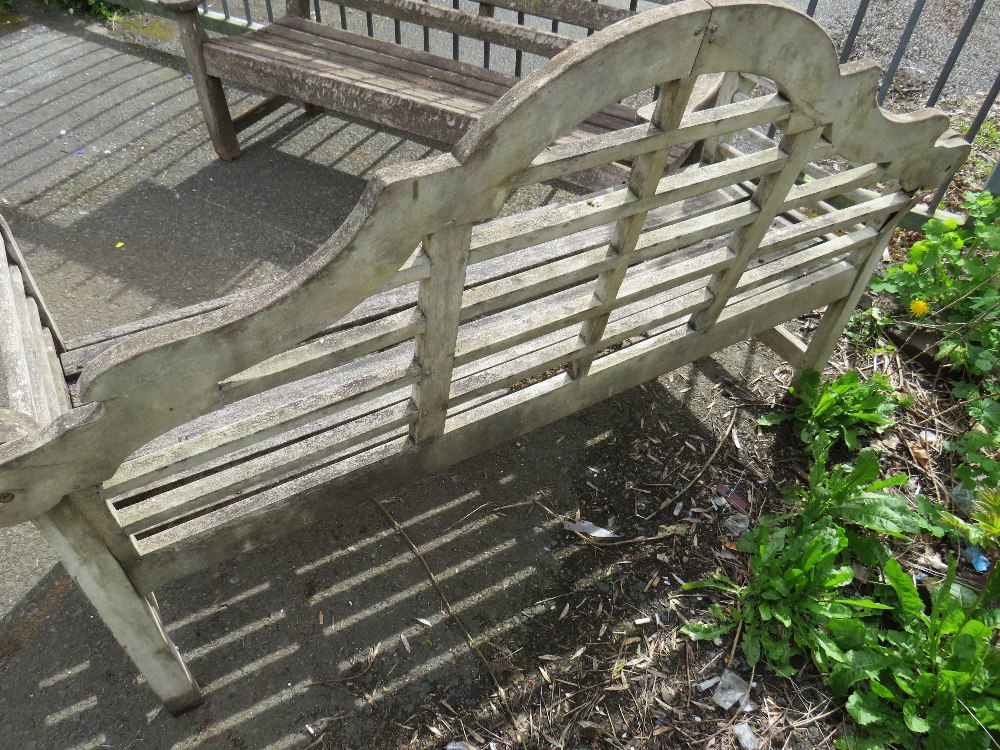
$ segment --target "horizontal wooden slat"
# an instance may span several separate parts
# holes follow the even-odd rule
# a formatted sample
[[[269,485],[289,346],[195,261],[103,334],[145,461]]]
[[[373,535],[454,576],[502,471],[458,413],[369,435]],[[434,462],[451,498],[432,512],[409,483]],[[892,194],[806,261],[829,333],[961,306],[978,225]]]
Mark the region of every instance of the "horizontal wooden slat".
[[[558,21],[589,29],[599,30],[630,16],[631,12],[625,9],[599,3],[576,0],[504,0],[474,0],[481,5],[488,5],[522,12],[526,14]]]
[[[486,17],[447,8],[435,4],[415,2],[411,0],[343,0],[343,5],[387,17],[406,21],[457,34],[464,37],[482,40],[546,57],[552,57],[569,47],[574,42],[571,38],[548,32],[498,21]]]
[[[341,365],[379,350],[394,346],[414,337],[425,330],[425,321],[419,310],[411,309],[377,318],[373,321],[327,335],[272,358],[221,382],[220,386],[227,401],[231,402]]]
[[[677,129],[664,132],[651,123],[635,126],[571,143],[552,146],[538,156],[528,168],[516,178],[515,185],[520,186],[559,178],[579,170],[588,169],[612,162],[631,159],[642,153],[744,130],[750,126],[783,121],[791,111],[791,105],[779,94],[687,113]]]
[[[848,207],[831,214],[824,214],[809,218],[801,222],[778,228],[771,229],[764,238],[755,254],[759,257],[822,235],[852,228],[856,225],[892,212],[909,204],[910,198],[906,193],[894,193]]]
[[[323,387],[321,391],[280,402],[281,394],[271,391],[267,402],[259,405],[245,403],[243,416],[226,421],[214,429],[202,431],[188,439],[124,462],[116,474],[103,484],[105,491],[120,493],[202,464],[216,457],[262,441],[280,433],[372,400],[398,388],[413,384],[419,377],[419,370],[413,366],[410,351],[405,347],[398,347],[376,357],[363,358],[333,372],[320,381]]]
[[[650,210],[779,171],[788,159],[778,148],[715,164],[689,168],[660,179],[656,194],[646,198],[638,199],[626,189],[518,214],[477,227],[473,235],[473,252],[476,258],[488,258],[564,236],[644,211]]]
[[[280,451],[272,451],[250,460],[158,493],[145,500],[131,504],[118,512],[125,533],[134,534],[185,518],[197,510],[204,510],[221,501],[236,502],[245,494],[263,492],[279,483],[291,481],[303,473],[323,468],[353,447],[411,423],[416,417],[406,391],[403,398],[378,411],[354,418],[340,429],[325,432],[295,443]]]
[[[375,38],[304,19],[286,16],[267,27],[276,33],[279,26],[338,43],[360,59],[377,59],[385,61],[389,57],[401,66],[411,63],[421,66],[417,70],[423,70],[430,75],[455,82],[464,82],[481,90],[497,92],[511,87],[518,80],[514,77],[477,65],[423,52]],[[370,57],[367,53],[372,53],[375,57]]]
[[[498,311],[590,279],[622,262],[618,256],[608,257],[606,249],[602,247],[534,269],[468,290],[465,295],[462,312],[463,321]],[[651,259],[681,247],[697,243],[714,236],[726,233],[752,222],[757,208],[749,202],[739,204],[648,232],[641,236],[635,251],[627,257],[627,262],[632,264]]]
[[[234,293],[158,315],[145,318],[91,334],[72,338],[65,343],[67,348],[61,357],[62,365],[67,377],[76,377],[92,359],[127,336],[218,309],[252,292],[252,290]]]
[[[612,304],[593,305],[593,287],[588,284],[481,319],[462,327],[457,344],[455,363],[459,366],[490,356],[527,341],[625,306],[725,268],[732,262],[733,254],[725,247],[709,249],[696,247],[676,252],[636,274],[627,277],[620,293]]]

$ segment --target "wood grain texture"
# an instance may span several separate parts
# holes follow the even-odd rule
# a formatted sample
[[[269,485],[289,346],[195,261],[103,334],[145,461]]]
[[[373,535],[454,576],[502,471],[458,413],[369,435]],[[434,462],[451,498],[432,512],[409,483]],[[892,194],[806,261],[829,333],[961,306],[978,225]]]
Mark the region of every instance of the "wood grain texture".
[[[800,367],[822,366],[878,260],[878,253],[920,186],[936,184],[962,161],[969,146],[948,134],[939,114],[887,115],[874,104],[875,74],[866,65],[839,66],[830,39],[807,17],[769,0],[689,0],[625,19],[571,47],[502,94],[495,76],[481,72],[459,95],[457,69],[451,66],[413,105],[460,116],[472,103],[482,107],[452,153],[379,171],[344,224],[310,258],[276,281],[229,299],[90,339],[62,363],[78,373],[78,405],[67,410],[39,296],[8,251],[0,277],[0,476],[0,525],[35,519],[167,705],[179,708],[198,700],[197,688],[169,641],[144,593],[295,530],[385,489],[398,487],[734,343],[759,334]],[[424,62],[378,61],[376,45],[339,50],[337,33],[301,39],[302,18],[253,38],[236,55],[230,42],[199,46],[212,66],[246,64],[250,75],[285,75],[291,96],[316,104],[320,94],[345,106],[327,80],[339,76],[377,103],[389,84],[413,86]],[[504,208],[515,186],[526,180],[607,164],[631,161],[630,185],[524,211]],[[756,100],[734,96],[701,114],[684,114],[680,103],[696,77],[737,71],[772,78],[779,93]],[[664,175],[667,150],[694,138],[719,138],[769,120],[779,122],[784,140],[749,155],[722,141],[706,160]],[[665,95],[649,126],[637,125],[616,107],[624,98],[659,84]],[[776,327],[825,305],[825,319],[805,349]],[[837,153],[858,166],[808,182],[798,179],[813,159]],[[407,0],[355,0],[354,5],[427,20],[426,6]],[[882,196],[842,208],[840,198],[875,180],[891,186]],[[439,16],[454,29],[493,30],[497,20],[475,15],[470,25],[448,12]],[[510,388],[528,375],[539,381],[517,391]]]

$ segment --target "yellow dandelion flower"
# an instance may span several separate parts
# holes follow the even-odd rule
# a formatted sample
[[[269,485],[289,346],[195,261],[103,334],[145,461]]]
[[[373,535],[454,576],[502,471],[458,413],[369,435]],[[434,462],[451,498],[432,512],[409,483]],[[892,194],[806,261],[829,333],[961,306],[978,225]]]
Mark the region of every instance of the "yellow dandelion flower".
[[[915,299],[909,303],[909,311],[916,317],[922,317],[926,315],[930,312],[930,308],[927,302],[921,299]]]

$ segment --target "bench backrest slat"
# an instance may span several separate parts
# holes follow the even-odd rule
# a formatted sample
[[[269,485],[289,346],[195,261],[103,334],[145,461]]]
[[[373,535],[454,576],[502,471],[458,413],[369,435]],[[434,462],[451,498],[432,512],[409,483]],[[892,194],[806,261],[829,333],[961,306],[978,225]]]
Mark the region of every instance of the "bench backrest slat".
[[[490,18],[415,0],[344,0],[341,5],[390,18],[404,21],[455,34],[456,38],[461,37],[485,41],[549,58],[568,48],[573,42],[572,38],[542,30],[508,23]]]

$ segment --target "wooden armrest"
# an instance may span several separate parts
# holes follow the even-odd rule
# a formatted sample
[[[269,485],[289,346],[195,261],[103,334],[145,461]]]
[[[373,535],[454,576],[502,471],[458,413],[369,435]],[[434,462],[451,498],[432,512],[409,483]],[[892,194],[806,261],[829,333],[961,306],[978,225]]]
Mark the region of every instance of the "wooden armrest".
[[[158,4],[165,10],[177,13],[196,11],[202,0],[158,0]]]

